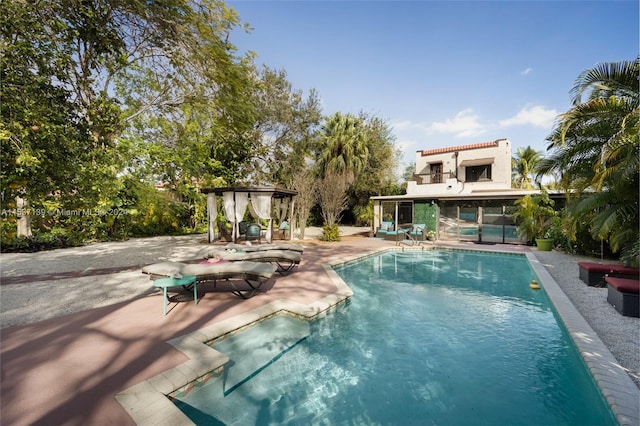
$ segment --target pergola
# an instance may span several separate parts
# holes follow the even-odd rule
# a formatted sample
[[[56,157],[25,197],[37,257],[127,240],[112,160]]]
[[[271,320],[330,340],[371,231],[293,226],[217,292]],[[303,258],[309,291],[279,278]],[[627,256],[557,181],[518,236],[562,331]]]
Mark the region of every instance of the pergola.
[[[277,208],[278,221],[282,222],[287,216],[287,212],[292,212],[294,207],[294,196],[297,195],[297,191],[274,187],[221,187],[219,188],[205,188],[200,191],[207,195],[208,231],[208,240],[210,244],[215,238],[215,228],[218,211],[216,196],[222,197],[223,203],[222,211],[229,222],[233,224],[232,238],[235,243],[239,234],[238,224],[242,221],[247,208],[249,208],[252,216],[269,221],[266,236],[267,242],[272,242],[273,211],[274,201]],[[293,232],[291,232],[289,238],[292,238]],[[290,228],[293,229],[293,223]]]

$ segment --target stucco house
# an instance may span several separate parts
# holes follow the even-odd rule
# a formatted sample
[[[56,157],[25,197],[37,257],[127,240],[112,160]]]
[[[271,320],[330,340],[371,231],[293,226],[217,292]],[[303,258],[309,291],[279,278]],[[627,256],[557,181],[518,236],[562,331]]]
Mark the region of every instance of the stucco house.
[[[499,139],[499,140],[468,145],[417,151],[415,180],[408,182],[407,195],[454,194],[462,194],[480,190],[503,190],[511,188],[511,163],[512,155],[511,142],[507,139]]]
[[[381,228],[388,228],[391,222],[393,230],[409,227],[416,224],[423,224],[439,239],[465,240],[483,242],[522,243],[511,216],[515,209],[513,202],[524,195],[537,193],[539,191],[515,189],[511,187],[512,167],[512,144],[507,138],[493,141],[416,151],[416,169],[412,181],[408,182],[406,195],[397,196],[382,196],[372,197],[374,209],[373,231],[377,236]],[[564,193],[549,191],[550,197],[557,200],[559,204],[564,202]]]

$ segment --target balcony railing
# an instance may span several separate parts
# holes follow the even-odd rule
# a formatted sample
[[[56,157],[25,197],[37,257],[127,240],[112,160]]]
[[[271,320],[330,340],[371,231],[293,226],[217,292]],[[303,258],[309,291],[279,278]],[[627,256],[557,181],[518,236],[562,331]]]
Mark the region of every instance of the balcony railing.
[[[417,181],[422,184],[436,184],[445,183],[446,179],[455,178],[455,172],[445,172],[443,173],[434,173],[418,175],[421,178]]]

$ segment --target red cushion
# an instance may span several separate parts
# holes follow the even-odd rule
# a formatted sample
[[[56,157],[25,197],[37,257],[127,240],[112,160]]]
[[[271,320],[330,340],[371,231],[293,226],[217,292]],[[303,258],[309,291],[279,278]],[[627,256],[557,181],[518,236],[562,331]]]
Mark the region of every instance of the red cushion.
[[[620,292],[629,293],[640,294],[640,280],[635,279],[631,279],[612,277],[605,277],[606,282]]]
[[[640,275],[640,270],[638,269],[626,267],[616,264],[604,264],[585,262],[578,262],[579,266],[591,272],[608,273],[613,273],[633,275]]]

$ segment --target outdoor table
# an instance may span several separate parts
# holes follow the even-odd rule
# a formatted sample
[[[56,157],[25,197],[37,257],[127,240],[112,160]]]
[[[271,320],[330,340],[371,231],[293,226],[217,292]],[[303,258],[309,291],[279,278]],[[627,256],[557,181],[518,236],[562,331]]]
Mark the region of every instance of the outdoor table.
[[[158,287],[163,289],[164,309],[164,315],[166,316],[167,312],[167,308],[169,301],[167,291],[168,287],[183,286],[186,290],[189,285],[193,285],[194,295],[194,301],[197,306],[198,301],[197,296],[197,285],[196,276],[190,275],[185,275],[180,278],[167,277],[156,280],[153,283],[154,287]]]

